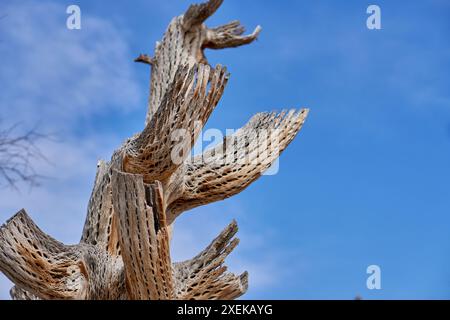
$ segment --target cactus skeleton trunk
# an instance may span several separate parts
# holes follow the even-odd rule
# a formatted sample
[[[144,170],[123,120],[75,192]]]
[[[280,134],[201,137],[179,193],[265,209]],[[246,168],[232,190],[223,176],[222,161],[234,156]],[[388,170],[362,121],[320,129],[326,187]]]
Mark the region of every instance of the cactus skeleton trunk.
[[[244,189],[260,176],[289,144],[300,130],[309,110],[257,114],[242,128],[214,148],[196,157],[190,157],[191,149],[212,112],[220,100],[230,77],[224,66],[210,67],[204,53],[204,49],[219,49],[244,45],[256,40],[261,28],[257,27],[251,35],[244,35],[244,29],[237,20],[215,28],[208,28],[204,23],[220,6],[224,0],[211,0],[202,4],[190,6],[186,13],[173,19],[161,42],[157,43],[153,58],[142,53],[135,61],[151,65],[150,91],[145,128],[138,134],[127,140],[113,155],[109,162],[99,162],[93,190],[89,202],[84,230],[79,244],[68,246],[53,239],[38,228],[23,209],[0,227],[0,269],[15,285],[11,290],[12,299],[234,299],[245,293],[248,286],[248,276],[246,272],[240,275],[229,273],[224,263],[225,259],[238,244],[237,225],[234,221],[202,252],[191,260],[175,263],[171,261],[169,244],[174,221],[184,211],[233,196]],[[183,129],[184,135],[181,142],[172,140],[173,131]]]

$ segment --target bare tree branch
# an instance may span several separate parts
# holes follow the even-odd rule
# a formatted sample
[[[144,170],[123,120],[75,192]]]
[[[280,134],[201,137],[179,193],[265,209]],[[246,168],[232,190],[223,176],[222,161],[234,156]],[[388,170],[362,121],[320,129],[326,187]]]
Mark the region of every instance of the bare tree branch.
[[[50,136],[39,132],[36,127],[20,133],[20,124],[17,123],[5,129],[0,129],[0,187],[10,187],[17,189],[18,182],[23,182],[32,187],[38,186],[43,176],[37,173],[32,163],[37,160],[43,160],[48,161],[40,149],[37,145],[38,141],[51,138]]]

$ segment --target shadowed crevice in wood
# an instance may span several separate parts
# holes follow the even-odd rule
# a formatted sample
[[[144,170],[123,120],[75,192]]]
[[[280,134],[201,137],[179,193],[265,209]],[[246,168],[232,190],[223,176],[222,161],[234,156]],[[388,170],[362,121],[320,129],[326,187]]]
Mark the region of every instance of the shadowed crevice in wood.
[[[148,186],[150,203],[146,201],[146,192],[142,176],[115,171],[112,176],[113,182],[113,195],[115,211],[119,222],[118,227],[121,252],[124,264],[128,294],[131,299],[142,300],[173,299],[173,290],[168,233],[165,218],[165,211],[162,205],[162,185],[158,182]]]

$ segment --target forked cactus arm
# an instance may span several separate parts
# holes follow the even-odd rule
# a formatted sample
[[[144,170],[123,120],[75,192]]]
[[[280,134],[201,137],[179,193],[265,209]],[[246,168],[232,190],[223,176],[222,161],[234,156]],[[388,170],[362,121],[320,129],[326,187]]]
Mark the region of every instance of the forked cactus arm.
[[[0,228],[0,270],[14,283],[32,294],[45,299],[69,299],[83,297],[81,285],[84,280],[83,272],[85,268],[80,259],[80,253],[69,247],[65,246],[42,232],[33,222],[24,210],[21,210]]]
[[[169,188],[170,192],[168,199],[168,223],[173,223],[177,216],[183,212],[198,206],[203,205],[230,197],[242,191],[259,177],[272,164],[291,142],[300,130],[308,114],[308,110],[304,109],[299,112],[295,111],[276,113],[261,113],[254,116],[245,126],[229,137],[221,144],[188,162],[180,169],[179,175],[174,175]]]
[[[223,2],[223,0],[209,0],[203,3],[191,5],[186,12],[183,17],[183,27],[184,31],[188,31],[194,27],[200,25],[216,12]]]
[[[246,30],[237,21],[217,28],[207,30],[207,36],[203,46],[204,48],[215,49],[233,48],[249,44],[257,39],[262,29],[259,25],[256,27],[252,34],[244,36],[240,35]]]
[[[146,55],[142,55],[135,60],[136,61],[152,65],[151,71],[150,88],[146,124],[148,124],[155,115],[161,106],[167,91],[172,87],[176,72],[180,67],[196,63],[209,64],[203,50],[207,48],[215,48],[215,49],[238,46],[250,43],[256,39],[261,28],[257,27],[254,33],[248,36],[240,36],[239,31],[244,27],[229,24],[217,28],[209,29],[203,22],[217,10],[224,0],[211,0],[201,4],[192,5],[184,15],[174,18],[168,27],[163,39],[159,42],[157,42],[154,54],[152,58]]]
[[[246,272],[238,276],[231,273],[226,272],[227,268],[223,265],[225,258],[229,255],[239,242],[238,238],[234,238],[238,230],[237,223],[234,221],[225,229],[221,233],[209,246],[193,259],[183,262],[174,264],[174,273],[176,296],[177,299],[188,300],[192,299],[201,300],[229,300],[237,298],[246,292],[248,288],[248,273]]]
[[[162,101],[161,106],[158,110],[156,115],[146,127],[143,132],[130,142],[125,149],[125,157],[123,163],[123,170],[129,173],[142,174],[146,183],[156,180],[162,181],[167,179],[184,161],[188,157],[193,146],[204,125],[221,98],[229,76],[225,67],[218,66],[214,69],[207,65],[194,64],[189,66],[180,67],[175,77],[174,82]]]
[[[23,299],[33,298],[48,299],[124,299],[124,287],[122,263],[120,258],[110,256],[105,251],[93,246],[83,244],[72,246],[65,245],[48,236],[38,228],[23,209],[4,224],[0,229],[0,270],[13,282],[19,287],[10,292],[15,297]]]

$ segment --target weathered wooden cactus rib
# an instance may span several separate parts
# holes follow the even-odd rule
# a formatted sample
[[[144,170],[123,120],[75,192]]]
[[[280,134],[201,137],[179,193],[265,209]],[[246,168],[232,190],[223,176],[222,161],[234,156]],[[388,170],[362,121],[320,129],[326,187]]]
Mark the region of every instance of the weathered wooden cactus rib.
[[[22,288],[41,298],[51,299],[52,298],[74,298],[80,293],[78,284],[82,281],[83,276],[79,264],[79,259],[80,253],[70,247],[64,245],[44,234],[33,222],[23,209],[13,217],[0,228],[0,268],[4,274],[16,284]]]
[[[245,293],[248,287],[248,275],[246,272],[239,276],[230,273],[226,273],[226,268],[223,264],[225,259],[237,245],[239,241],[235,236],[238,230],[237,224],[234,220],[209,246],[193,259],[183,262],[174,264],[174,275],[177,291],[177,299],[187,300],[192,299],[234,299]]]
[[[151,60],[152,64],[150,87],[150,92],[146,122],[147,125],[161,106],[161,102],[172,83],[176,73],[180,66],[191,65],[195,63],[209,64],[204,54],[204,49],[209,48],[220,49],[228,47],[233,47],[248,44],[257,39],[261,28],[258,26],[252,34],[248,36],[243,36],[239,32],[243,27],[227,25],[217,28],[209,29],[204,23],[220,6],[224,0],[211,0],[204,3],[190,6],[184,15],[174,18],[170,24],[161,42],[157,43],[154,56]],[[142,58],[137,60],[148,60]]]
[[[299,112],[292,110],[288,112],[274,113],[261,113],[254,116],[249,123],[239,130],[232,137],[226,137],[223,143],[195,158],[185,162],[184,166],[179,169],[180,173],[174,176],[170,182],[172,191],[171,196],[168,200],[168,218],[170,222],[183,212],[199,206],[228,198],[242,191],[260,176],[273,163],[289,144],[300,130],[309,112],[305,109]],[[268,144],[264,145],[265,150],[261,150],[260,142],[266,140]]]
[[[190,158],[191,150],[203,127],[220,101],[229,78],[226,68],[222,66],[210,67],[204,53],[205,48],[220,49],[248,44],[256,40],[261,30],[259,26],[250,35],[244,35],[245,29],[237,20],[215,28],[208,28],[204,23],[220,6],[224,0],[210,0],[204,3],[190,6],[184,14],[172,20],[161,42],[157,43],[154,56],[140,55],[135,61],[151,65],[150,92],[145,126],[142,132],[128,139],[112,156],[109,162],[99,162],[81,239],[78,245],[67,246],[49,237],[36,226],[23,209],[0,227],[0,270],[15,284],[10,293],[14,300],[64,299],[234,299],[245,293],[248,287],[248,272],[237,275],[228,272],[223,262],[240,241],[235,237],[238,229],[235,220],[204,250],[191,260],[172,264],[170,254],[170,239],[174,221],[184,211],[232,196],[242,191],[262,174],[289,144],[300,130],[309,110],[257,114],[244,126],[217,146],[194,158]]]
[[[14,300],[41,300],[41,299],[27,291],[16,286],[13,286],[10,291],[10,295],[13,301]]]
[[[111,247],[109,243],[110,233],[114,231],[111,227],[113,214],[112,212],[113,208],[112,202],[110,176],[110,164],[100,162],[97,169],[97,173],[93,190],[88,206],[88,212],[81,240],[82,243],[87,243],[93,245],[98,245],[106,249]]]
[[[113,195],[115,211],[118,217],[119,225],[119,235],[122,258],[124,262],[127,286],[130,298],[144,300],[153,299],[173,299],[173,290],[170,255],[168,244],[168,233],[166,232],[165,215],[161,202],[158,198],[161,194],[161,183],[157,183],[147,186],[150,203],[146,201],[146,192],[142,176],[123,173],[115,171],[112,177]]]
[[[82,244],[73,246],[66,246],[48,236],[38,228],[23,209],[2,226],[0,233],[0,270],[19,287],[12,290],[13,298],[18,299],[29,299],[30,297],[44,299],[118,299],[123,297],[122,287],[122,263],[119,257],[111,257],[104,251],[94,246]]]
[[[236,22],[232,22],[226,25],[222,26],[212,29],[207,30],[207,36],[202,48],[215,49],[219,49],[239,47],[240,46],[249,44],[256,40],[262,29],[260,26],[257,26],[253,32],[253,33],[246,36],[241,36],[245,31],[244,27],[240,25],[238,21]]]
[[[132,173],[142,174],[146,183],[156,180],[164,181],[180,166],[189,155],[190,150],[194,144],[203,126],[218,103],[228,79],[228,75],[225,68],[219,66],[212,70],[207,65],[196,64],[179,68],[173,84],[163,100],[161,106],[157,111],[156,115],[139,136],[128,144],[122,170]],[[176,145],[185,152],[178,162],[173,160],[173,152]],[[174,133],[177,140],[172,139]],[[181,137],[183,145],[179,144]],[[175,130],[180,130],[177,135]]]
[[[183,17],[183,28],[186,32],[190,30],[194,27],[200,25],[216,12],[223,2],[223,0],[210,0],[200,4],[195,4],[190,6],[186,12]]]

